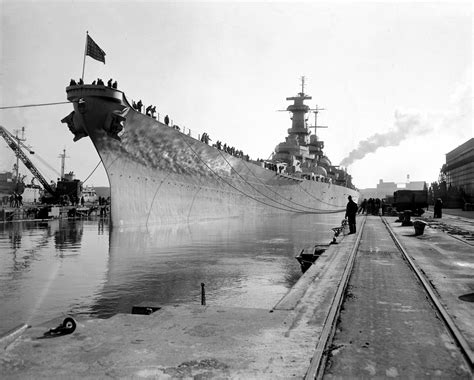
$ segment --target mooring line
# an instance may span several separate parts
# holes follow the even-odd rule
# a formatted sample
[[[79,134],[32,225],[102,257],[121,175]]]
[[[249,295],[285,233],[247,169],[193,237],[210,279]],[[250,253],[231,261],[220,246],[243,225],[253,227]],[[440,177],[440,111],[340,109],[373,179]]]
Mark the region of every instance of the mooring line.
[[[243,195],[257,202],[273,208],[282,210],[287,212],[291,212],[299,214],[323,214],[338,213],[342,210],[330,211],[318,212],[304,211],[300,211],[289,208],[285,208],[274,205],[269,204],[257,198],[250,195],[239,189],[228,181],[227,181],[213,170],[199,155],[182,136],[183,140],[188,147],[201,162],[219,179]]]
[[[244,164],[247,168],[250,173],[264,186],[268,188],[270,191],[284,199],[286,201],[302,207],[307,207],[291,200],[292,199],[289,200],[285,198],[280,194],[276,191],[272,189],[270,185],[265,184],[248,166],[244,159],[242,160]],[[303,181],[299,183],[299,187],[311,197],[319,202],[335,207],[340,207],[340,206],[333,204],[328,203],[316,197],[300,186],[305,182]],[[320,211],[324,211],[326,210],[309,207],[307,208]],[[293,179],[290,175],[289,179]],[[275,175],[279,175],[278,173]]]
[[[314,196],[305,189],[302,186],[303,182],[301,182],[300,184],[299,182],[299,187],[311,197],[315,199],[320,202],[330,206],[337,206],[334,204],[326,202],[321,199],[318,198]],[[329,187],[330,186],[334,184],[328,183]]]
[[[291,205],[287,205],[281,202],[278,202],[270,197],[269,195],[265,194],[254,186],[241,175],[232,165],[227,159],[224,155],[222,151],[218,149],[222,157],[226,162],[229,166],[247,185],[253,189],[258,193],[272,201],[285,207],[289,207],[296,211],[308,212],[315,211],[326,211],[324,210],[318,209],[299,204],[299,203],[287,199],[280,194],[270,189],[271,190],[286,202],[295,204],[295,205],[306,208],[306,210],[300,210]],[[247,165],[247,169],[253,174],[253,173]],[[263,183],[264,182],[259,179],[262,184],[265,186],[267,185]],[[244,163],[246,162],[242,160]]]
[[[25,108],[32,107],[48,106],[55,105],[67,104],[71,102],[67,101],[62,101],[60,102],[43,103],[31,104],[22,105],[8,106],[0,106],[0,110],[7,109]]]
[[[151,203],[150,204],[149,210],[148,212],[146,221],[145,226],[148,227],[148,223],[150,215],[152,211],[154,202],[157,194],[163,184],[167,179],[170,175],[172,173],[168,173],[162,180],[155,190],[153,198]]]
[[[98,164],[95,167],[92,171],[86,178],[83,182],[83,184],[88,180],[99,166],[102,162],[102,160],[99,160]]]

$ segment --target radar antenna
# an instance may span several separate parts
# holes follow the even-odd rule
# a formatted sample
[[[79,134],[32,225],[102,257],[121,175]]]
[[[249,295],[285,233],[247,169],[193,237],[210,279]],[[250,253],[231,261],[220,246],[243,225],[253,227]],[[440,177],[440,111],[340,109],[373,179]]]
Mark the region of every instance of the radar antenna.
[[[314,132],[317,139],[317,128],[328,128],[328,126],[319,126],[317,123],[317,116],[319,111],[326,110],[325,108],[320,108],[318,107],[320,106],[316,105],[315,109],[310,109],[310,111],[314,113],[315,117],[315,119],[314,126],[308,126],[308,129],[314,128],[315,131]]]

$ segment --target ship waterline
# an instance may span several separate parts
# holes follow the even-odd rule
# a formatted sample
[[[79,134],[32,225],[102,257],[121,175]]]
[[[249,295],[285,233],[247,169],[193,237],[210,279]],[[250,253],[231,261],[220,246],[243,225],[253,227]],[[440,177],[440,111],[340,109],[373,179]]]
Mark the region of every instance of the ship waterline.
[[[245,215],[300,213],[314,214],[340,212],[344,210],[348,195],[358,198],[356,190],[327,181],[307,179],[267,169],[249,160],[234,156],[200,141],[133,109],[122,92],[108,87],[91,85],[67,87],[68,100],[74,103],[74,111],[65,119],[76,140],[89,135],[100,156],[108,176],[111,190],[111,219],[114,226],[136,226],[188,222],[226,217],[239,217]]]

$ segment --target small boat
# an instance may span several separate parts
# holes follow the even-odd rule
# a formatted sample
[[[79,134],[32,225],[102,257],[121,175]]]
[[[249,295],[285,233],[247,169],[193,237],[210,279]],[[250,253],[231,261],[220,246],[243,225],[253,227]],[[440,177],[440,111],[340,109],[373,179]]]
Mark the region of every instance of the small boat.
[[[84,198],[84,202],[87,203],[95,203],[98,201],[98,197],[96,192],[94,188],[90,186],[86,186],[82,191],[82,197]]]

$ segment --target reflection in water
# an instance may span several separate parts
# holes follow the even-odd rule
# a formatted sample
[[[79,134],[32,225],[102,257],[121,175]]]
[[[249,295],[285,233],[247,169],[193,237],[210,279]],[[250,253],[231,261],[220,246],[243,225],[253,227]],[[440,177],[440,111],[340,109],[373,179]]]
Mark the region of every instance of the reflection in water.
[[[55,245],[56,249],[61,252],[66,251],[75,252],[79,251],[81,243],[83,232],[83,227],[81,223],[77,223],[76,220],[63,219],[58,221],[59,223],[59,228],[55,232],[54,237]]]
[[[56,317],[62,313],[89,314],[100,317],[107,317],[119,312],[130,313],[132,306],[146,300],[163,305],[179,303],[200,303],[200,282],[206,283],[207,304],[216,305],[271,308],[301,276],[299,265],[294,258],[301,249],[317,242],[329,242],[332,234],[330,228],[340,224],[341,214],[290,217],[222,220],[215,222],[168,226],[145,230],[109,230],[107,223],[95,221],[52,221],[42,225],[32,222],[0,225],[0,334],[21,322],[35,323]]]
[[[93,314],[104,317],[117,312],[130,312],[132,306],[144,301],[165,305],[172,303],[200,303],[200,283],[206,283],[207,304],[234,306],[271,308],[301,276],[300,268],[294,257],[305,247],[318,242],[328,243],[331,238],[330,228],[339,223],[340,216],[316,216],[312,215],[291,218],[233,219],[194,224],[168,226],[145,230],[112,230],[110,234],[110,250],[107,277],[96,303],[92,307]]]
[[[91,302],[90,297],[95,290],[106,268],[106,255],[108,244],[108,234],[100,240],[93,238],[96,233],[96,222],[57,220],[46,222],[25,222],[9,223],[0,225],[0,305],[0,334],[20,323],[34,323],[46,320],[76,309],[82,311],[85,305]],[[84,227],[90,231],[83,240]],[[90,234],[92,228],[95,234]]]
[[[13,277],[17,273],[28,270],[35,256],[36,251],[44,247],[47,243],[51,236],[51,231],[49,228],[41,229],[37,239],[32,246],[26,246],[22,248],[22,237],[25,233],[25,239],[29,242],[29,235],[30,237],[29,229],[33,223],[14,223],[12,224],[1,224],[1,234],[8,237],[9,245],[6,240],[2,246],[3,249],[8,249],[11,253],[12,263],[10,267],[3,267],[3,270],[9,269],[10,273]]]

